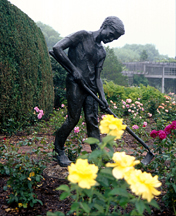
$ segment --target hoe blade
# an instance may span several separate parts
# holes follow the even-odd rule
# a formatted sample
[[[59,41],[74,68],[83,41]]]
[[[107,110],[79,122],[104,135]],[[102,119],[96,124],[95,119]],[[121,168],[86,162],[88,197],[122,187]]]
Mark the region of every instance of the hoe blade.
[[[153,159],[154,155],[152,152],[148,152],[144,159],[140,162],[144,164],[144,165],[148,165],[151,161]]]

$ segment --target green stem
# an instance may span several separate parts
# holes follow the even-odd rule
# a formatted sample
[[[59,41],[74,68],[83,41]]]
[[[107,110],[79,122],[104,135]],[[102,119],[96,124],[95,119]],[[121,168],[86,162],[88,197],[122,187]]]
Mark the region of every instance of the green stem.
[[[176,216],[176,209],[174,205],[173,206],[174,213]]]
[[[93,187],[91,187],[91,195],[89,199],[89,204],[91,204],[93,195]],[[89,216],[90,215],[90,211],[88,215]]]
[[[78,202],[79,198],[79,187],[77,185],[76,190],[76,202]],[[79,216],[79,206],[76,210],[76,215]]]
[[[108,200],[108,203],[106,209],[105,215],[108,215],[108,211],[110,206],[109,203],[110,205],[110,200]]]

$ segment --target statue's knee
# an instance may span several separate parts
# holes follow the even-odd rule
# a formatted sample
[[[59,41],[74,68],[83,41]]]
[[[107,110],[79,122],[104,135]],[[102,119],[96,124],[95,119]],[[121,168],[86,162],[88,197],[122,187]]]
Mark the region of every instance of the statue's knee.
[[[71,125],[75,126],[79,121],[80,116],[75,115],[75,116],[69,118],[68,120],[68,124]]]

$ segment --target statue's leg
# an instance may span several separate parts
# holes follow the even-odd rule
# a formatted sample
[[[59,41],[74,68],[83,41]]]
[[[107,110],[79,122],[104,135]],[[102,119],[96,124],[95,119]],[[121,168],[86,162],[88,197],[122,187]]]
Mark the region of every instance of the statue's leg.
[[[87,131],[88,137],[93,137],[98,139],[101,140],[100,137],[100,133],[98,125],[98,103],[93,97],[88,95],[85,100],[83,106],[85,115],[85,119],[87,128]],[[97,144],[91,144],[91,149],[93,150],[97,148]]]
[[[80,90],[79,86],[76,83],[72,82],[74,83],[69,83],[69,85],[67,85],[67,94],[68,112],[68,116],[66,120],[62,126],[57,130],[55,134],[56,134],[55,140],[54,144],[55,148],[54,150],[59,154],[56,156],[58,162],[60,166],[64,167],[68,166],[71,162],[65,154],[64,149],[64,145],[66,140],[70,133],[76,125],[78,122],[80,117],[82,105],[85,97],[85,93],[84,95]]]

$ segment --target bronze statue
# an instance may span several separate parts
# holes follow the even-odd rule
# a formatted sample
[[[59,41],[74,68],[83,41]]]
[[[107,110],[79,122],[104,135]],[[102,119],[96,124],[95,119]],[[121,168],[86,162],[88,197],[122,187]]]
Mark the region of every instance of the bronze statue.
[[[55,142],[54,142],[57,161],[61,167],[67,167],[71,162],[65,154],[64,149],[64,144],[71,131],[75,127],[79,120],[82,107],[84,111],[88,137],[92,137],[96,138],[100,140],[100,134],[98,126],[98,103],[83,87],[82,89],[81,83],[84,81],[89,88],[96,94],[98,93],[100,99],[104,105],[103,109],[105,110],[108,106],[105,96],[102,82],[100,78],[100,75],[106,55],[106,53],[101,42],[106,43],[116,40],[125,33],[124,26],[121,20],[114,16],[110,16],[105,19],[102,25],[98,31],[90,32],[83,30],[79,31],[68,36],[63,39],[54,45],[53,50],[49,53],[54,56],[59,63],[70,72],[67,77],[66,82],[68,109],[68,117],[64,123],[56,132]],[[98,146],[95,144],[91,145],[91,149],[93,150]],[[64,51],[64,50],[68,48],[68,57]]]

